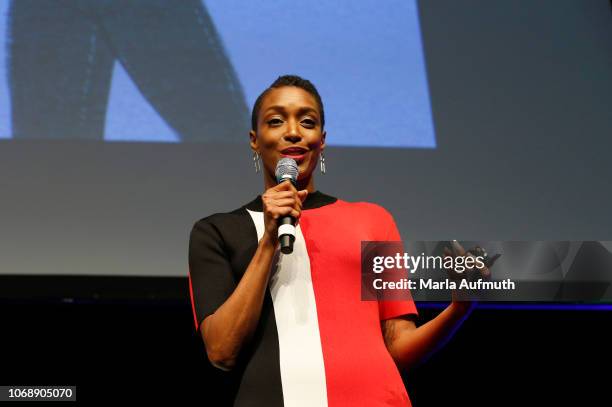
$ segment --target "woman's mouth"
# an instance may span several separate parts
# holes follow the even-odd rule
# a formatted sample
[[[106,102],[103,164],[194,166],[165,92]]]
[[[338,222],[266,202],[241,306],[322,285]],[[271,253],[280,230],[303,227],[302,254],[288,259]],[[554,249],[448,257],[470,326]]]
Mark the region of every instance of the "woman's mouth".
[[[292,148],[288,148],[281,151],[281,156],[284,157],[292,158],[298,162],[303,161],[303,160],[306,156],[308,150],[302,148],[294,147],[290,147]]]

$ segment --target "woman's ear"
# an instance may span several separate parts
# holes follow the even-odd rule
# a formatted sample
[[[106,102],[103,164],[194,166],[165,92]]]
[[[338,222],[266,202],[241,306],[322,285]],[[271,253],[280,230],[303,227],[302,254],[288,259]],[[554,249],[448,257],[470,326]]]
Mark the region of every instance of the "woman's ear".
[[[249,132],[250,144],[251,148],[256,151],[258,148],[258,144],[257,135],[255,131],[254,130],[250,130]]]
[[[323,131],[321,135],[321,149],[324,149],[326,144],[325,143],[326,135],[326,131]]]

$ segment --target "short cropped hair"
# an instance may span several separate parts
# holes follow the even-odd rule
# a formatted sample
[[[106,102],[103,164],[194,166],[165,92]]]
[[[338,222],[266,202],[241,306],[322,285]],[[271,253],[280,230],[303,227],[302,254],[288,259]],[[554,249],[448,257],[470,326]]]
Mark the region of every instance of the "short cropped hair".
[[[257,127],[257,120],[263,99],[266,94],[273,89],[288,86],[294,86],[303,89],[312,95],[315,99],[318,105],[321,119],[321,127],[323,128],[325,124],[323,102],[315,86],[308,80],[295,75],[284,75],[278,77],[273,83],[258,96],[253,107],[251,117],[251,126],[253,131],[256,131]]]

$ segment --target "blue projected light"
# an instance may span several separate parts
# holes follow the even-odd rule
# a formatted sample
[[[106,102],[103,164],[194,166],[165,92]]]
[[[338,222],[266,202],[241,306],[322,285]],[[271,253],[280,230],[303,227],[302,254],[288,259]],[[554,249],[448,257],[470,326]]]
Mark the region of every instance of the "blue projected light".
[[[594,303],[590,304],[580,303],[505,303],[483,302],[476,305],[476,308],[488,310],[512,310],[535,311],[612,311],[612,304]],[[448,302],[417,302],[419,309],[445,309],[449,304]]]
[[[278,1],[249,2],[244,0],[177,1],[167,0],[136,5],[114,0],[80,2],[72,7],[59,7],[43,2],[0,1],[0,75],[4,80],[0,85],[0,138],[44,138],[97,139],[111,141],[190,142],[222,141],[245,142],[250,124],[250,110],[258,94],[281,74],[296,74],[311,80],[317,86],[325,104],[329,145],[436,148],[416,0],[360,1],[312,1],[306,6],[290,2],[280,5]]]

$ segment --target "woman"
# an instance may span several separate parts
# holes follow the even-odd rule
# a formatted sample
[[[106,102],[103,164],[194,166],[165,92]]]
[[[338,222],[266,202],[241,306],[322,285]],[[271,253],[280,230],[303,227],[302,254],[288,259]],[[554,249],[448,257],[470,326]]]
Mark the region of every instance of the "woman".
[[[191,295],[196,328],[201,333],[209,359],[213,365],[228,372],[236,384],[234,406],[410,406],[410,401],[397,368],[406,369],[424,359],[446,341],[474,306],[470,303],[454,301],[434,319],[417,328],[414,321],[418,312],[413,301],[360,301],[360,241],[365,240],[401,240],[393,218],[383,207],[367,202],[350,203],[315,190],[314,174],[318,161],[325,172],[324,106],[315,87],[308,81],[296,76],[281,76],[260,95],[253,109],[250,142],[257,163],[262,157],[265,192],[233,212],[212,215],[197,222],[191,233],[189,257]],[[276,219],[287,215],[296,217],[298,226],[292,255],[279,254]],[[278,185],[274,175],[277,162],[282,157],[294,157],[300,169],[296,187],[285,181]]]

